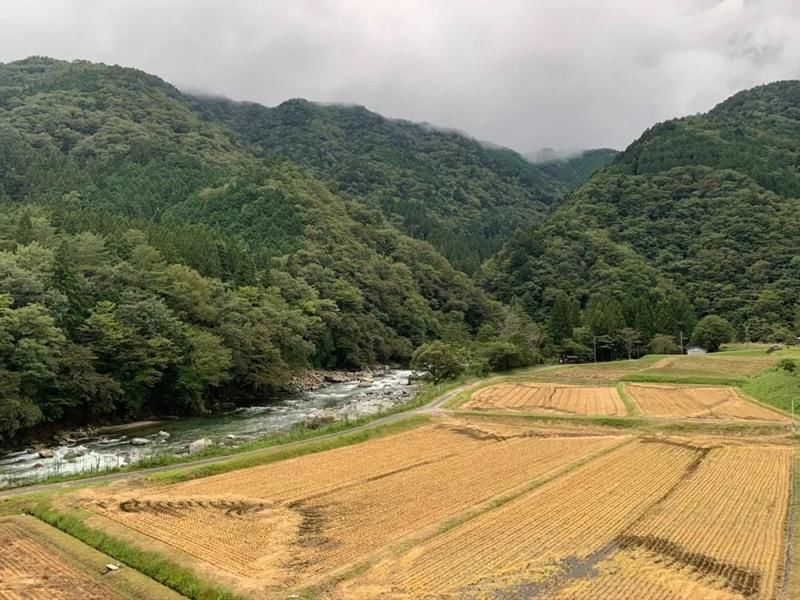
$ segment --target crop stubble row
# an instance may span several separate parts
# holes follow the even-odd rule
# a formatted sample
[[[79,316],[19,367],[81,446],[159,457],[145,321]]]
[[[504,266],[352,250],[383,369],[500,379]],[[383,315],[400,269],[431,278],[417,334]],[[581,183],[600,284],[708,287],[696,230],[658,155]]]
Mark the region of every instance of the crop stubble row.
[[[627,384],[625,389],[628,395],[644,416],[719,419],[752,419],[774,421],[787,421],[785,416],[777,412],[761,406],[742,397],[735,388],[724,386],[696,386],[657,384]]]
[[[22,527],[10,520],[0,520],[0,600],[111,600],[120,596],[59,556],[57,552],[38,540]]]
[[[345,565],[403,537],[444,520],[509,489],[547,475],[580,458],[622,442],[625,438],[606,436],[543,438],[526,436],[523,428],[508,428],[507,436],[472,428],[434,426],[360,445],[359,453],[332,452],[305,456],[288,462],[253,468],[235,478],[223,475],[166,487],[136,498],[108,498],[90,503],[87,507],[115,521],[237,575],[258,579],[268,585],[283,585]],[[430,455],[420,444],[429,444]],[[346,470],[350,476],[341,481]]]
[[[480,410],[493,409],[516,411],[542,411],[582,415],[621,416],[626,415],[626,409],[615,388],[609,387],[525,383],[521,384],[505,383],[486,387],[476,392],[463,408]]]
[[[776,447],[731,447],[712,448],[698,470],[668,498],[631,529],[617,554],[598,566],[601,576],[581,581],[565,589],[562,598],[629,598],[632,593],[649,598],[749,598],[768,599],[776,596],[783,565],[783,554],[791,479],[791,449]]]

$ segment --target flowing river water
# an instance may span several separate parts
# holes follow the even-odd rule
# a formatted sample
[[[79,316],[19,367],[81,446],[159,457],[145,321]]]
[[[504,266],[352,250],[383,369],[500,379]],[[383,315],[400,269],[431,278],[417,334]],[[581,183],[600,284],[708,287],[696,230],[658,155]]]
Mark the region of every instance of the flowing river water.
[[[266,405],[243,408],[219,416],[183,418],[164,421],[114,434],[109,434],[87,441],[52,446],[53,457],[42,458],[38,451],[27,450],[0,455],[0,489],[44,479],[51,476],[100,471],[133,464],[146,457],[167,454],[173,455],[186,454],[189,443],[205,437],[213,442],[232,446],[267,435],[287,430],[299,423],[305,422],[309,415],[322,410],[338,419],[351,419],[378,413],[411,399],[415,389],[409,385],[410,371],[393,369],[366,382],[356,381],[330,384],[316,390],[289,394]],[[137,446],[130,443],[135,437],[148,440],[147,445]],[[169,437],[161,436],[163,430]]]

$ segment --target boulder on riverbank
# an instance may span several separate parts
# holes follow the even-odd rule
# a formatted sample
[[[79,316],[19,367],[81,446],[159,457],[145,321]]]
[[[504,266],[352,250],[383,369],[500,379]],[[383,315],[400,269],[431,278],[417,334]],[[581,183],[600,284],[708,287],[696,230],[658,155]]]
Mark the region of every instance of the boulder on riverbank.
[[[329,410],[316,410],[306,415],[305,422],[306,427],[310,429],[316,429],[324,425],[332,423],[336,420],[336,414]]]
[[[213,443],[210,439],[206,438],[201,438],[190,443],[188,447],[188,453],[192,454],[200,452],[213,445]]]

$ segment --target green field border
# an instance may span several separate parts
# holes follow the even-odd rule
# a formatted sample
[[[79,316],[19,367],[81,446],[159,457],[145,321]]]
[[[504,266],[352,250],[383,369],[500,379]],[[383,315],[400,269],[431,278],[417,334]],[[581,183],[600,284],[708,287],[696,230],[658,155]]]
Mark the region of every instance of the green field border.
[[[243,596],[237,595],[227,588],[209,584],[190,570],[167,559],[157,552],[143,550],[86,524],[87,515],[76,509],[60,511],[54,509],[49,499],[36,503],[26,513],[65,533],[142,574],[192,600],[245,600]]]
[[[122,597],[134,600],[145,598],[157,598],[161,600],[179,600],[186,597],[164,586],[134,568],[124,568],[109,573],[105,565],[115,562],[111,557],[37,518],[33,516],[23,514],[3,517],[0,522],[7,521],[15,524],[34,539],[56,555],[66,564],[74,568]]]

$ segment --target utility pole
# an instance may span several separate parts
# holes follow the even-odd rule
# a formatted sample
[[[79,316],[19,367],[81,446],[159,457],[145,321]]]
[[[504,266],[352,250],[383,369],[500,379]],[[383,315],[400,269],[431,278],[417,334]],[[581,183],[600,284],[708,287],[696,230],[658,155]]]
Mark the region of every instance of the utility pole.
[[[680,348],[682,356],[684,354],[684,350],[683,333],[682,328],[680,331]]]
[[[594,363],[597,363],[596,342],[596,336],[593,336],[593,353]]]

